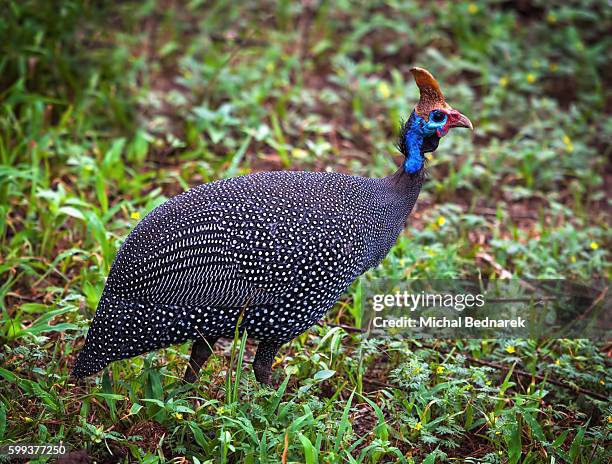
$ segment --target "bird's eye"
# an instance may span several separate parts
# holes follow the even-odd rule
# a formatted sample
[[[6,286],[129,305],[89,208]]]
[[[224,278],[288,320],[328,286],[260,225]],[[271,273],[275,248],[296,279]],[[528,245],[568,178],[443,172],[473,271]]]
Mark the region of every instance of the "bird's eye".
[[[432,121],[435,122],[441,122],[444,120],[445,116],[445,115],[443,112],[439,111],[434,111],[432,115]]]

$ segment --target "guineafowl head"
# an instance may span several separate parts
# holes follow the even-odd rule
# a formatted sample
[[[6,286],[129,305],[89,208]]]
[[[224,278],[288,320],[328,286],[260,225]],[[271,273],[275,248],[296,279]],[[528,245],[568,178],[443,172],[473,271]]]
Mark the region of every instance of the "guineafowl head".
[[[435,79],[427,70],[417,67],[410,69],[420,91],[420,100],[408,119],[402,126],[398,147],[405,156],[404,168],[406,172],[413,174],[418,172],[424,167],[424,153],[436,151],[440,139],[448,133],[451,128],[462,127],[473,129],[472,123],[467,117],[451,107],[445,100],[439,85]]]

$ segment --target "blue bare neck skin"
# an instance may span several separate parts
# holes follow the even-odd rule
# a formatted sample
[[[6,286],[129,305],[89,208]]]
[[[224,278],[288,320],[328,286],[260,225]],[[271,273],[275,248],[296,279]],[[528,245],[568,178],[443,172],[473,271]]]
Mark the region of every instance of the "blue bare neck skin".
[[[404,153],[406,157],[404,164],[404,170],[408,173],[413,174],[419,172],[423,167],[424,163],[423,146],[424,138],[430,136],[435,133],[438,125],[434,123],[429,123],[419,116],[413,111],[404,129],[403,142],[405,149]]]

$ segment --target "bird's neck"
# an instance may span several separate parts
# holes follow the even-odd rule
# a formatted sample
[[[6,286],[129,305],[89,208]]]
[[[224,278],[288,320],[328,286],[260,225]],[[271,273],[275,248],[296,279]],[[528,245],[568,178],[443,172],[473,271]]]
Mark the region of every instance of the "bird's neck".
[[[406,172],[403,163],[393,174],[385,178],[384,181],[392,192],[401,197],[414,198],[416,199],[421,189],[425,179],[425,169],[423,168],[413,174]]]
[[[393,216],[397,218],[398,224],[401,229],[405,220],[412,210],[416,202],[425,179],[425,170],[423,169],[414,174],[407,173],[401,165],[395,173],[382,179],[385,191],[385,203],[390,206]]]
[[[379,263],[387,254],[396,241],[405,225],[406,219],[414,207],[423,183],[425,176],[422,169],[414,174],[407,173],[402,164],[395,173],[379,180],[381,188],[377,199],[380,212],[380,221],[375,228],[376,236],[372,243],[372,260],[368,266],[373,266]]]

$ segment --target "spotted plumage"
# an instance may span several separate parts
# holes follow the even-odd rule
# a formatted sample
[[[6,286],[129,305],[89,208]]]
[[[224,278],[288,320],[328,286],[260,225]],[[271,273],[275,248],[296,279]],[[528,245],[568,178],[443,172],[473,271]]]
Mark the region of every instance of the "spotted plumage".
[[[198,186],[169,200],[148,214],[131,233],[121,247],[114,262],[85,343],[72,374],[79,377],[96,373],[111,362],[189,340],[195,341],[185,379],[192,381],[218,338],[232,336],[242,314],[240,329],[260,342],[254,363],[255,375],[260,382],[268,383],[273,359],[280,346],[306,330],[320,319],[359,275],[378,264],[392,247],[417,199],[424,177],[423,168],[410,172],[404,166],[387,178],[376,179],[332,173],[302,172],[275,172],[257,173]],[[418,156],[437,147],[437,134],[421,131]],[[413,144],[411,128],[417,116],[413,113],[400,138],[400,148]]]

